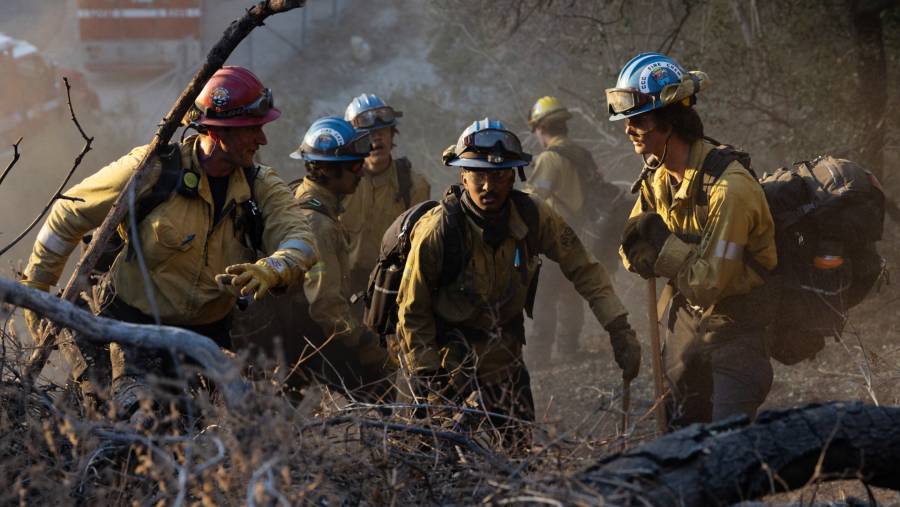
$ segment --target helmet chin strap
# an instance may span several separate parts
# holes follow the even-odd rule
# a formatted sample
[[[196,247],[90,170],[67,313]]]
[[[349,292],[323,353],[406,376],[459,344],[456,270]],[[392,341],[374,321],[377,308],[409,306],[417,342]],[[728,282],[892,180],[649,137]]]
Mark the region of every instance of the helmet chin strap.
[[[631,193],[634,194],[639,191],[642,183],[647,178],[664,164],[667,154],[668,142],[671,136],[671,135],[666,138],[663,152],[661,157],[656,157],[656,163],[652,165],[649,161],[649,157],[643,154],[641,154],[643,162],[643,166],[640,174],[637,180],[635,180],[631,187]]]
[[[664,146],[663,152],[661,157],[654,157],[657,163],[651,164],[650,161],[650,157],[646,156],[645,154],[641,154],[643,162],[644,169],[651,171],[654,171],[661,167],[665,162],[667,154],[668,143],[671,136],[667,136]]]

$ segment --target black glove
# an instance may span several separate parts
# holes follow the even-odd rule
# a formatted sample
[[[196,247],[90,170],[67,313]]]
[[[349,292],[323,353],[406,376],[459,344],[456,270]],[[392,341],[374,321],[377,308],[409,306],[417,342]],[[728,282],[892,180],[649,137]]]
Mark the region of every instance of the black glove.
[[[633,243],[624,251],[625,255],[629,262],[631,271],[635,272],[644,278],[648,279],[656,276],[654,268],[656,262],[658,258],[658,250],[648,241],[643,239],[639,239]]]
[[[630,218],[626,221],[622,232],[621,245],[625,252],[638,241],[643,240],[648,242],[659,252],[671,233],[661,217],[661,216],[653,212],[645,212]]]
[[[636,334],[627,321],[627,316],[623,315],[610,322],[605,328],[610,336],[610,342],[613,348],[615,360],[619,366],[623,371],[623,379],[629,381],[637,377],[640,368],[641,356],[641,346],[636,337]]]
[[[668,228],[659,214],[655,213],[642,213],[637,224],[638,233],[642,239],[646,240],[656,249],[657,253],[661,250],[664,244],[671,234]]]
[[[620,244],[621,244],[623,251],[627,252],[632,245],[641,239],[638,228],[638,224],[640,223],[643,213],[627,219],[623,227]]]

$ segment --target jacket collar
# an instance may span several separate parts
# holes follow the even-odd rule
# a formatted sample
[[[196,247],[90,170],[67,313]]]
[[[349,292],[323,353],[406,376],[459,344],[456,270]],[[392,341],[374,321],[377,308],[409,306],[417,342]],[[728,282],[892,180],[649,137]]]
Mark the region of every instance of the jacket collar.
[[[654,191],[660,195],[664,195],[668,197],[671,203],[684,202],[691,202],[695,188],[694,181],[699,174],[702,164],[712,147],[706,143],[701,139],[692,144],[689,151],[688,161],[685,170],[683,180],[674,194],[670,194],[669,175],[664,164],[658,169],[655,172],[653,180]]]
[[[343,211],[338,196],[320,184],[311,180],[307,177],[304,177],[303,181],[297,192],[297,200],[303,202],[311,199],[315,199],[323,205],[329,216],[336,217]]]
[[[369,181],[374,188],[379,188],[386,185],[392,185],[395,187],[399,187],[399,183],[397,180],[397,173],[394,159],[392,157],[388,167],[381,173],[374,175],[364,171],[363,179]]]
[[[210,204],[213,204],[213,199],[211,193],[209,180],[199,160],[199,152],[200,148],[199,135],[195,135],[185,139],[181,147],[182,151],[182,161],[183,167],[187,167],[192,171],[201,175],[198,190],[199,195]],[[251,196],[249,184],[242,169],[236,169],[229,175],[228,188],[225,204],[233,200],[237,203],[242,203],[250,200]]]

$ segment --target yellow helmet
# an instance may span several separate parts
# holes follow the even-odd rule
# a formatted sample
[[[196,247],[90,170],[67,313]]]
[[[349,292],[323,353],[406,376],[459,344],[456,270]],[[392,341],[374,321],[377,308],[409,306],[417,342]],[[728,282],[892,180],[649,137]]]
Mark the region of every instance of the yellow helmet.
[[[541,121],[551,118],[563,121],[569,120],[573,116],[569,112],[556,97],[550,96],[544,96],[537,100],[531,109],[528,122],[533,132]]]

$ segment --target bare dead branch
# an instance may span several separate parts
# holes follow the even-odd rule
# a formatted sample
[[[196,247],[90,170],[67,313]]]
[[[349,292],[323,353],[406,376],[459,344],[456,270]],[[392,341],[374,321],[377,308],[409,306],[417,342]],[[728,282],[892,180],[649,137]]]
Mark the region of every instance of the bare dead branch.
[[[196,361],[221,389],[227,406],[234,408],[241,405],[249,388],[241,379],[239,367],[209,338],[184,329],[166,326],[132,324],[97,316],[70,303],[42,291],[26,287],[12,280],[0,279],[0,301],[32,310],[60,326],[72,329],[95,341],[106,343],[113,341],[137,347],[167,350],[186,355]]]
[[[56,201],[60,199],[69,200],[80,200],[80,199],[64,196],[61,192],[66,186],[73,175],[80,165],[84,157],[91,149],[92,143],[94,138],[86,135],[79,122],[75,114],[71,98],[71,87],[66,76],[63,79],[66,89],[67,100],[72,120],[85,142],[80,153],[75,158],[73,165],[60,185],[54,194],[37,217],[31,223],[28,227],[24,230],[11,242],[0,250],[0,257],[12,248],[20,241],[40,222]],[[18,152],[16,149],[16,157],[14,157],[14,162],[18,157]]]
[[[221,38],[210,51],[203,65],[180,95],[164,119],[163,123],[154,136],[149,148],[126,185],[124,190],[112,205],[109,213],[93,235],[91,242],[79,261],[62,294],[62,298],[68,301],[75,301],[87,285],[88,277],[102,253],[104,247],[123,220],[128,209],[126,202],[129,192],[153,184],[158,175],[148,170],[159,149],[168,143],[204,85],[215,72],[222,67],[229,56],[238,45],[255,27],[263,25],[267,17],[301,7],[305,4],[305,0],[265,0],[248,9],[245,15],[230,24]],[[54,345],[58,345],[56,334],[51,328],[49,335],[53,338],[43,339],[30,358],[24,375],[33,380],[43,368]],[[62,351],[70,363],[77,362],[82,355],[73,344]]]
[[[0,184],[1,184],[16,164],[20,158],[19,145],[23,139],[21,136],[13,145],[14,153],[13,158],[0,176]]]

